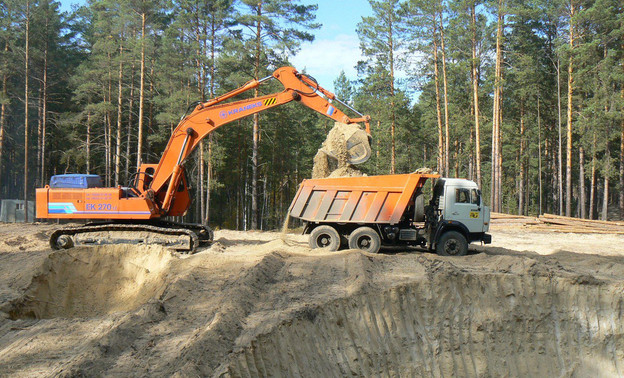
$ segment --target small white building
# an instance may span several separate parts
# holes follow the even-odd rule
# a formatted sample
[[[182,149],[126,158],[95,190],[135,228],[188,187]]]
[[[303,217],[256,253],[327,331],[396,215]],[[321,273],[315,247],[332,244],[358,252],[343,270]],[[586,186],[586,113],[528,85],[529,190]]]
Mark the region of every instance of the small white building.
[[[16,223],[25,221],[25,200],[8,199],[4,199],[1,201],[0,214],[0,222]],[[34,221],[35,207],[35,201],[28,201],[28,221]]]

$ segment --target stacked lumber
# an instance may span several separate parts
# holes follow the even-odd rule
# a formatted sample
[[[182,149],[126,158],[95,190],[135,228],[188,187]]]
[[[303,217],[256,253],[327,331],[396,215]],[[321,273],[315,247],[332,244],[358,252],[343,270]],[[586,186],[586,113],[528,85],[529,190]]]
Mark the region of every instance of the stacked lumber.
[[[490,215],[491,223],[495,225],[519,225],[521,226],[541,224],[537,217],[533,217],[518,215],[493,212]]]
[[[592,220],[568,217],[550,214],[544,214],[539,217],[540,224],[530,228],[538,230],[544,230],[556,232],[583,233],[610,234],[624,234],[624,222],[606,221]]]
[[[568,217],[551,214],[544,214],[538,217],[533,217],[510,214],[491,212],[491,224],[494,226],[504,227],[511,226],[520,226],[525,227],[533,231],[543,231],[567,233],[583,233],[606,234],[624,234],[624,222],[620,221],[606,221],[592,220]]]

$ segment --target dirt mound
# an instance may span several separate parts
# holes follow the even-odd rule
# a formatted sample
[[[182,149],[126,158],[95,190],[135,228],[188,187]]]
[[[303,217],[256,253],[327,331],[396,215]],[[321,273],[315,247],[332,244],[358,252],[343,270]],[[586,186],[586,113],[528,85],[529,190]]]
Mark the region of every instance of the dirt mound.
[[[87,317],[99,316],[115,312],[134,310],[158,294],[164,288],[163,280],[172,255],[165,249],[153,247],[121,245],[90,248],[79,248],[57,251],[49,255],[41,267],[41,272],[33,277],[32,282],[21,299],[17,301],[9,312],[12,319],[22,318]]]

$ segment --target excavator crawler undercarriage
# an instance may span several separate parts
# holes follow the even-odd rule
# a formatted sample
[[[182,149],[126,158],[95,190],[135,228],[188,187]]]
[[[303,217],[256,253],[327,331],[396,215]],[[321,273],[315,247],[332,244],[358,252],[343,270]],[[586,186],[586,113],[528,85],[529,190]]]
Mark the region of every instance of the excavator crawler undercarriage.
[[[162,221],[147,223],[133,223],[114,221],[116,222],[99,222],[91,223],[81,226],[68,227],[57,230],[51,235],[50,244],[53,249],[66,249],[76,246],[114,244],[151,244],[160,245],[179,252],[194,253],[199,245],[209,245],[213,239],[213,232],[209,227],[198,224],[181,223]]]

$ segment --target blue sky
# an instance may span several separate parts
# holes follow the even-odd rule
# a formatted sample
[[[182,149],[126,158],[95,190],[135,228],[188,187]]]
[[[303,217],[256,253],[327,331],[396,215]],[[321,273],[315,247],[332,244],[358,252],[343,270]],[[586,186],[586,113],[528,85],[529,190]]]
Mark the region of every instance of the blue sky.
[[[356,28],[363,16],[369,16],[373,13],[367,0],[320,0],[312,1],[302,0],[302,4],[318,4],[317,21],[322,24],[321,29],[315,30],[315,41],[311,43],[306,43],[301,46],[301,51],[291,59],[293,66],[300,70],[304,69],[311,75],[315,77],[321,86],[333,91],[333,82],[342,70],[353,80],[356,76],[355,65],[360,58],[359,42],[356,32]],[[62,10],[69,11],[74,3],[78,5],[84,4],[86,0],[61,0]]]

